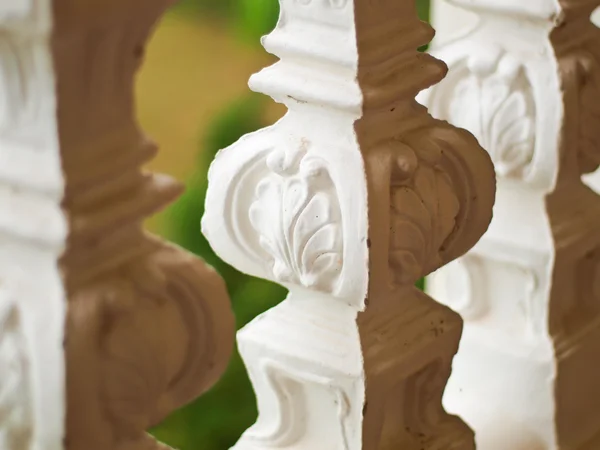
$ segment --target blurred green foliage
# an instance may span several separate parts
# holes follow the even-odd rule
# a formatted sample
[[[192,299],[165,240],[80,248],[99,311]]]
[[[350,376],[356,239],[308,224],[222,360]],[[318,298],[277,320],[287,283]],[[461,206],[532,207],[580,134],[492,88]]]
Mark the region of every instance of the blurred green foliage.
[[[204,203],[207,186],[207,171],[218,150],[227,147],[244,135],[268,125],[263,122],[264,110],[270,98],[249,92],[236,102],[226,106],[220,114],[214,117],[207,134],[201,141],[196,174],[188,181],[186,193],[167,212],[163,234],[170,240],[200,256],[225,278],[236,316],[238,329],[242,327],[262,312],[274,306],[286,296],[286,290],[277,285],[242,274],[218,258],[200,232],[200,221],[204,211]],[[213,389],[193,403],[175,413],[152,433],[158,438],[179,450],[226,450],[236,442],[242,432],[255,421],[257,412],[254,394],[241,358],[236,351],[225,374]],[[174,12],[190,14],[200,13],[222,18],[227,26],[247,43],[257,44],[260,36],[269,32],[275,25],[278,14],[278,0],[184,0]],[[416,0],[421,19],[428,20],[429,0]]]
[[[279,5],[278,1],[270,0],[238,0],[239,4],[235,16],[235,22],[239,35],[247,42],[253,45],[258,44],[261,37],[269,32],[275,27],[279,13]]]
[[[227,108],[215,118],[199,152],[198,171],[188,183],[186,192],[168,212],[164,233],[170,240],[200,256],[217,270],[225,280],[236,316],[238,329],[262,312],[274,306],[286,296],[286,290],[278,285],[244,275],[218,258],[200,232],[200,221],[204,211],[204,203],[207,186],[207,170],[217,151],[230,145],[243,135],[265,126],[261,119],[267,98],[259,94],[249,93]],[[253,423],[257,415],[254,395],[240,356],[235,352],[227,371],[214,388],[195,402],[176,413],[154,431],[155,436],[173,446],[182,450],[200,449],[205,450],[225,450],[233,445],[241,433]]]
[[[254,45],[259,44],[259,38],[271,31],[276,24],[279,13],[279,5],[278,0],[180,0],[173,9],[174,12],[189,14],[200,14],[214,20],[222,20],[225,26],[229,26],[232,33],[239,35],[247,43]]]

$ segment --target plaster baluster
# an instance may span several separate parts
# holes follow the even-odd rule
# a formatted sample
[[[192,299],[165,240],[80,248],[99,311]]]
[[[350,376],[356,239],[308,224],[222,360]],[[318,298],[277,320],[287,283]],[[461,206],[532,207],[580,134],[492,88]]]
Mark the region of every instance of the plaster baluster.
[[[217,254],[244,273],[278,282],[290,290],[287,299],[238,332],[238,344],[258,396],[259,418],[234,447],[238,450],[279,449],[371,449],[474,448],[472,432],[457,418],[445,413],[440,402],[463,326],[460,317],[413,287],[416,280],[471,249],[489,224],[494,195],[494,174],[489,158],[470,134],[433,119],[414,99],[417,93],[442,79],[446,69],[442,63],[415,50],[433,37],[431,28],[417,19],[414,0],[282,0],[279,26],[262,43],[281,60],[251,78],[250,87],[288,106],[288,113],[276,125],[246,136],[218,154],[211,167],[203,230]]]
[[[63,346],[66,300],[58,265],[58,260],[64,248],[67,233],[66,218],[60,206],[64,184],[60,163],[59,140],[56,127],[54,84],[51,51],[51,12],[48,2],[16,0],[0,2],[0,448],[7,450],[62,449],[63,427],[65,412],[65,382]]]
[[[135,117],[134,77],[143,59],[145,46],[154,25],[171,1],[165,0],[55,0],[41,3],[52,10],[52,31],[49,50],[55,85],[48,95],[54,99],[53,117],[64,182],[62,209],[68,220],[68,236],[60,267],[68,304],[65,347],[67,400],[65,450],[148,450],[167,448],[146,434],[146,430],[201,394],[215,382],[227,364],[234,338],[234,322],[224,283],[217,274],[192,255],[149,234],[143,228],[144,220],[174,200],[181,191],[181,186],[168,177],[148,173],[140,168],[157,152],[156,147],[141,131]]]
[[[483,450],[592,449],[600,445],[600,321],[600,291],[598,287],[600,198],[581,181],[582,175],[594,171],[599,164],[600,31],[589,19],[599,0],[539,1],[453,0],[453,5],[468,8],[479,16],[476,26],[432,52],[449,64],[448,78],[419,98],[434,116],[470,130],[490,153],[499,179],[494,218],[487,233],[469,254],[435,273],[427,282],[429,293],[460,313],[465,320],[465,331],[444,400],[445,407],[464,418],[476,432],[478,447]],[[437,15],[438,20],[451,20],[449,16]]]

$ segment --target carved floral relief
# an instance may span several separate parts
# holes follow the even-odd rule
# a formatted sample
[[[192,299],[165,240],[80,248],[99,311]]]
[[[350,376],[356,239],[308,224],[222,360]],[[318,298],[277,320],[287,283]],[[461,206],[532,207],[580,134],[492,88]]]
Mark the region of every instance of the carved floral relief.
[[[275,279],[283,283],[296,283],[306,287],[331,290],[341,269],[343,257],[340,217],[340,210],[333,183],[328,173],[325,161],[315,156],[309,155],[304,148],[275,150],[266,157],[266,165],[270,172],[256,187],[255,198],[249,209],[250,222],[259,236],[259,243],[271,260],[272,270]]]
[[[492,169],[488,154],[479,155],[468,151],[469,145],[476,145],[474,138],[467,133],[452,128],[438,121],[435,125],[414,130],[404,136],[403,141],[396,141],[391,146],[392,167],[390,185],[391,216],[390,231],[390,269],[396,284],[410,284],[463,254],[474,245],[480,233],[484,232],[491,220],[490,206],[493,202],[495,188],[493,179],[489,179],[481,168]]]
[[[502,50],[497,49],[486,54],[476,54],[468,58],[463,58],[452,64],[447,79],[432,89],[432,96],[429,102],[433,116],[450,121],[453,125],[467,129],[475,135],[482,147],[490,153],[498,175],[506,177],[524,177],[527,173],[528,167],[533,160],[535,148],[535,102],[532,87],[527,75],[525,66],[512,56]]]
[[[390,265],[397,284],[413,283],[426,273],[430,260],[438,257],[437,253],[442,243],[449,235],[456,225],[455,220],[460,206],[459,201],[454,192],[452,183],[446,172],[435,166],[439,161],[439,156],[430,165],[423,159],[419,160],[415,152],[411,147],[398,143],[394,153],[395,163],[392,173],[391,188],[391,222]]]

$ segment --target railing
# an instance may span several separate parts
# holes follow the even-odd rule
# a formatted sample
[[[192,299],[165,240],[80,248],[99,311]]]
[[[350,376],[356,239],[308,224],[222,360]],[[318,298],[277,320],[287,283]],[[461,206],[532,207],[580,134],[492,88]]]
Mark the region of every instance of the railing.
[[[202,230],[222,258],[243,272],[277,282],[289,290],[289,298],[242,329],[237,338],[258,398],[259,418],[234,447],[239,450],[386,450],[390,449],[595,450],[600,447],[599,298],[597,280],[600,238],[597,194],[581,180],[600,165],[600,31],[591,20],[600,0],[453,0],[454,5],[470,9],[463,29],[453,13],[435,15],[442,31],[433,48],[441,62],[416,50],[433,38],[432,28],[418,20],[413,0],[281,0],[281,20],[263,44],[281,60],[251,78],[251,87],[286,105],[289,113],[275,125],[245,137],[218,155],[211,169]],[[233,344],[233,319],[223,281],[202,262],[142,231],[142,221],[178,196],[181,187],[170,180],[139,169],[157,150],[141,133],[134,117],[133,81],[151,30],[169,0],[0,0],[0,287],[0,450],[150,450],[164,448],[145,431],[210,387],[223,371]],[[414,287],[417,280],[435,271],[427,285],[433,299]],[[462,33],[449,43],[446,37],[455,30]],[[594,187],[597,174],[585,180]]]
[[[235,449],[348,448],[473,448],[473,435],[461,421],[442,412],[440,401],[463,327],[460,318],[413,287],[418,279],[472,247],[489,223],[494,190],[492,164],[471,135],[434,120],[414,100],[417,92],[442,78],[445,66],[416,50],[433,36],[430,27],[418,20],[413,1],[347,1],[305,2],[282,0],[281,20],[273,33],[264,39],[265,48],[281,58],[280,62],[252,77],[250,85],[288,106],[288,114],[274,126],[245,137],[218,155],[211,168],[203,231],[221,258],[244,272],[280,283],[291,291],[286,301],[259,317],[239,333],[238,342],[259,400],[259,421],[243,435]]]
[[[428,291],[460,313],[465,320],[465,330],[444,401],[448,409],[464,418],[476,432],[478,449],[600,449],[600,365],[589,363],[600,355],[600,294],[598,290],[600,198],[582,182],[581,175],[595,171],[600,161],[600,31],[589,19],[600,4],[599,0],[522,2],[509,0],[450,1],[472,12],[470,16],[437,2],[442,9],[434,21],[441,23],[446,35],[439,35],[434,53],[449,65],[449,73],[444,81],[421,96],[434,116],[472,131],[493,158],[499,183],[492,224],[474,251],[436,273],[428,282]],[[591,174],[586,180],[593,186],[599,176]]]
[[[78,0],[22,0],[0,2],[2,109],[0,140],[0,201],[2,293],[0,301],[0,446],[4,450],[146,450],[163,448],[144,432],[211,386],[225,367],[233,344],[234,323],[223,281],[200,261],[142,231],[142,220],[176,198],[182,188],[170,179],[143,172],[139,167],[156,153],[156,147],[140,133],[134,117],[133,77],[140,65],[149,31],[169,2],[161,0],[115,0],[82,3]]]

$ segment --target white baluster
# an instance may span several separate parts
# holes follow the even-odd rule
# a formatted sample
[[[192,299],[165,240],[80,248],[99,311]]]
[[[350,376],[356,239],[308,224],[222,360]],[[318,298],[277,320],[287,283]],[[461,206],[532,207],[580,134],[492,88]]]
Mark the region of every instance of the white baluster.
[[[66,240],[66,221],[60,207],[63,187],[55,113],[56,103],[50,43],[51,14],[49,1],[12,0],[0,2],[0,447],[4,450],[57,450],[62,448],[65,407],[63,336],[66,303],[58,266],[58,261]]]
[[[474,28],[455,41],[441,36],[437,42],[448,42],[432,52],[450,66],[448,78],[419,98],[435,116],[472,131],[493,159],[498,177],[498,189],[493,221],[487,233],[469,254],[428,278],[428,292],[459,312],[465,320],[465,330],[444,400],[445,407],[464,418],[475,429],[478,447],[483,450],[511,450],[600,449],[600,367],[596,362],[600,356],[600,291],[596,285],[600,259],[600,199],[581,182],[581,175],[597,169],[600,155],[600,31],[589,22],[592,11],[600,4],[597,0],[535,0],[451,0],[453,5],[468,8],[479,16]],[[449,30],[454,16],[450,13],[433,15],[437,21],[445,21]]]
[[[134,116],[133,78],[139,66],[149,32],[169,1],[112,0],[99,2],[73,0],[13,0],[0,2],[0,450],[155,450],[167,448],[146,434],[146,430],[211,386],[225,368],[234,340],[234,322],[223,281],[198,259],[145,233],[143,219],[174,199],[182,189],[174,181],[141,171],[140,166],[155,154],[155,146],[141,134]]]
[[[251,78],[251,88],[268,94],[289,108],[287,115],[273,126],[247,136],[217,155],[210,171],[203,230],[220,257],[246,273],[278,282],[290,290],[287,300],[259,317],[238,334],[239,348],[245,360],[257,394],[260,414],[257,423],[244,434],[235,448],[239,450],[278,449],[372,449],[473,448],[473,435],[460,420],[443,412],[441,398],[463,327],[458,316],[418,291],[413,285],[419,278],[467,251],[479,238],[489,223],[494,192],[494,179],[491,161],[469,134],[432,119],[413,99],[418,92],[443,78],[445,66],[415,50],[432,38],[431,28],[417,20],[414,0],[281,0],[281,18],[275,31],[263,40],[266,49],[280,57],[281,61]]]

